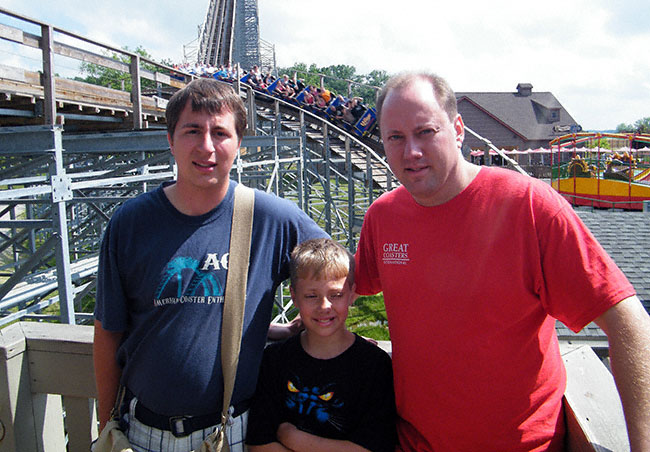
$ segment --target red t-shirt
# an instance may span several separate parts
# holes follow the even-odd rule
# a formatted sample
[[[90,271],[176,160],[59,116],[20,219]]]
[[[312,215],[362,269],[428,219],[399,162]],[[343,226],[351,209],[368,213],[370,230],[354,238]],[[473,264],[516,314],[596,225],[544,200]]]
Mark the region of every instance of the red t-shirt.
[[[483,168],[471,184],[452,200],[440,206],[424,207],[417,204],[403,186],[382,196],[369,208],[364,221],[357,254],[357,293],[372,294],[383,291],[391,334],[397,410],[402,419],[397,427],[403,451],[525,451],[562,450],[564,431],[562,400],[566,379],[554,327],[555,317],[577,332],[616,303],[635,294],[630,283],[575,214],[571,206],[544,182],[502,169]]]

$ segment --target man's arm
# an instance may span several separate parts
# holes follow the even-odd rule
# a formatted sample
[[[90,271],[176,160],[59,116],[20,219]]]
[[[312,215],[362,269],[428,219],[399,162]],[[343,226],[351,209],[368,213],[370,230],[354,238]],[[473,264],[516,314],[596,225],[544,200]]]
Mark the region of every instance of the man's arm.
[[[330,439],[317,436],[300,430],[291,423],[285,422],[278,426],[277,437],[281,444],[286,447],[291,451],[298,452],[329,452],[333,451],[342,452],[371,452],[366,449],[351,441]]]
[[[121,370],[117,364],[116,353],[122,339],[123,333],[117,333],[104,330],[100,322],[95,320],[93,351],[94,366],[97,391],[97,398],[99,406],[99,412],[100,432],[108,421],[117,396],[121,374]]]
[[[612,307],[594,322],[608,335],[610,359],[612,371],[622,402],[632,452],[650,451],[650,318],[638,298],[634,296],[624,300]]]

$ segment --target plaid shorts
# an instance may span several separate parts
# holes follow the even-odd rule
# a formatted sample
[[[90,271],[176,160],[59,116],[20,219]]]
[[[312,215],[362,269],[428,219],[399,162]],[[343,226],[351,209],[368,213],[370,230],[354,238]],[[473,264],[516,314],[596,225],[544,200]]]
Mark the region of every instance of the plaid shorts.
[[[188,452],[199,447],[204,439],[215,430],[215,426],[196,431],[187,436],[181,437],[175,437],[171,431],[167,431],[148,426],[137,420],[134,415],[137,399],[133,398],[129,404],[129,411],[123,415],[124,421],[128,424],[127,435],[134,452]],[[231,418],[226,427],[226,432],[231,452],[246,452],[247,448],[244,443],[246,434],[248,411],[235,418]]]

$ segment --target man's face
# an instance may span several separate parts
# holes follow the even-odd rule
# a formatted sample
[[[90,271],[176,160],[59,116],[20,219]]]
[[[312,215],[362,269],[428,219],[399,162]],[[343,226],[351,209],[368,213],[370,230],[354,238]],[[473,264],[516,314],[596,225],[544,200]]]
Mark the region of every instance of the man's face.
[[[397,178],[420,205],[428,206],[439,205],[451,199],[461,191],[459,176],[462,157],[460,150],[464,135],[462,119],[459,115],[451,121],[436,99],[431,85],[425,80],[415,79],[407,85],[390,91],[384,101],[380,121],[380,130],[388,163]]]
[[[236,132],[234,115],[228,109],[216,114],[211,114],[206,111],[193,111],[189,100],[180,116],[173,136],[167,136],[178,167],[178,182],[202,190],[215,190],[222,189],[229,184],[229,174],[241,142]]]

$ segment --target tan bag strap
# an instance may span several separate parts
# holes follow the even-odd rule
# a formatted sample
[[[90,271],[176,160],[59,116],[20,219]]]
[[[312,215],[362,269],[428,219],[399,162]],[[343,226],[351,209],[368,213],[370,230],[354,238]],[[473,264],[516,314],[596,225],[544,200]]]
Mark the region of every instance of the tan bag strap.
[[[222,318],[221,355],[224,389],[222,419],[223,428],[229,417],[229,409],[234,387],[241,343],[250,252],[254,207],[254,190],[239,183],[235,188],[228,266],[224,305]]]

